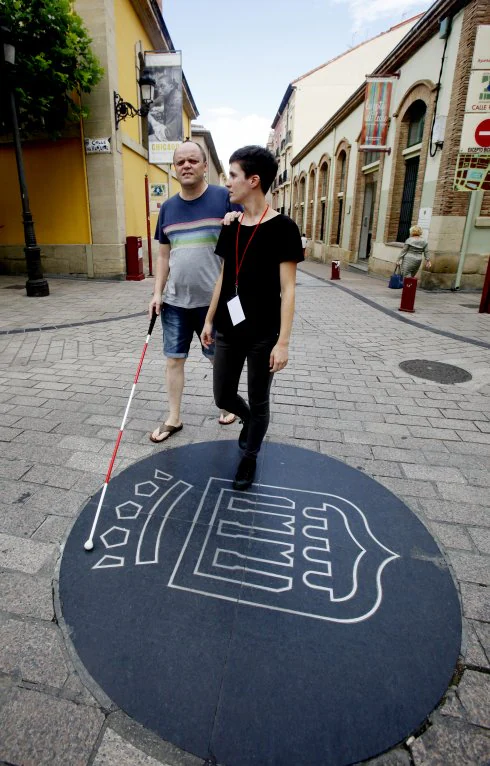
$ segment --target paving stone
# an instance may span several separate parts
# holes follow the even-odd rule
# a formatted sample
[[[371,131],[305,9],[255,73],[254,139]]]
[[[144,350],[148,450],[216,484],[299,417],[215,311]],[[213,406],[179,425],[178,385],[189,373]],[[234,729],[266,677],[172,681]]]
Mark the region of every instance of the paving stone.
[[[479,470],[474,467],[468,469],[464,472],[469,482],[478,486],[486,487],[490,487],[490,461],[486,461],[488,465],[485,465],[486,470]]]
[[[436,497],[436,491],[431,483],[422,481],[410,481],[407,479],[392,479],[387,477],[383,480],[383,484],[394,493],[400,495],[405,495],[413,497]]]
[[[83,684],[75,671],[72,671],[66,681],[62,688],[61,695],[65,698],[82,705],[88,705],[99,708],[100,706],[98,702]]]
[[[444,547],[466,550],[473,550],[474,548],[469,535],[465,529],[459,525],[431,522],[430,524],[430,528],[440,541]]]
[[[94,766],[163,766],[171,766],[166,762],[157,760],[141,751],[125,740],[118,734],[114,731],[108,728],[105,732],[101,743],[94,761]]]
[[[29,574],[34,574],[39,571],[42,567],[55,552],[55,546],[40,542],[36,542],[12,535],[0,534],[0,557],[2,568],[7,569],[11,569]]]
[[[61,645],[61,636],[56,624],[45,622],[26,622],[20,619],[0,618],[0,668],[3,672],[13,674],[25,681],[41,684],[58,688],[62,687],[68,677],[68,673]]]
[[[422,510],[431,519],[467,525],[468,529],[474,526],[490,526],[490,518],[487,509],[481,506],[467,504],[458,502],[456,503],[436,498],[432,499],[421,498],[419,502]]]
[[[51,486],[56,488],[69,489],[73,486],[80,475],[78,471],[73,470],[61,466],[55,467],[43,465],[36,465],[24,476],[25,480],[33,483]]]
[[[352,464],[359,468],[360,468],[372,476],[393,477],[401,477],[402,475],[401,469],[398,463],[386,461],[369,459],[365,460],[356,459]]]
[[[484,727],[490,730],[490,675],[472,670],[466,670],[458,686],[458,696],[465,711],[467,720],[477,726]],[[488,755],[490,759],[490,748]]]
[[[484,586],[471,583],[466,583],[462,582],[460,586],[463,608],[463,613],[467,618],[483,622],[490,622],[490,589]]]
[[[23,504],[26,509],[40,511],[45,511],[44,517],[48,514],[73,517],[78,514],[86,499],[86,494],[81,491],[75,491],[76,487],[69,491],[52,487],[39,487],[36,492],[30,495]]]
[[[456,484],[437,483],[437,488],[441,496],[446,499],[454,501],[459,501],[467,503],[473,503],[482,505],[488,508],[489,493],[488,489]]]
[[[430,481],[442,481],[452,483],[459,483],[466,484],[465,479],[458,469],[441,467],[430,465],[416,465],[408,463],[403,465],[403,469],[406,475],[410,479],[414,479]]]
[[[45,518],[45,513],[31,510],[18,503],[12,504],[0,504],[0,533],[7,534],[13,534],[18,537],[30,537],[42,523]]]
[[[482,622],[474,621],[471,623],[476,634],[485,653],[488,662],[490,662],[490,622]]]
[[[0,442],[11,442],[21,433],[22,429],[17,428],[7,427],[0,426]]]
[[[31,576],[20,572],[0,571],[0,610],[11,613],[50,621],[54,615],[51,580],[44,578]]]
[[[468,529],[468,532],[475,545],[479,551],[485,554],[490,554],[490,529],[486,528],[477,527]]]
[[[465,664],[473,669],[490,669],[490,663],[485,651],[483,644],[480,639],[476,627],[477,624],[467,619],[466,623],[467,639],[467,649],[465,657]]]
[[[410,745],[414,766],[487,766],[490,752],[490,739],[486,731],[462,723],[445,721],[432,726]]]
[[[397,747],[396,749],[368,761],[363,761],[363,766],[410,766],[411,762],[410,757],[407,751]],[[359,764],[355,766],[362,766]]]
[[[77,452],[86,451],[93,453],[97,453],[105,446],[105,442],[101,439],[84,437],[77,434],[70,436],[66,436],[59,441],[59,447]]]
[[[41,541],[48,543],[59,544],[66,538],[68,528],[71,527],[71,519],[61,516],[49,515],[39,527],[33,535],[32,540]]]
[[[2,734],[0,745],[0,757],[8,763],[26,766],[86,766],[104,721],[104,715],[96,709],[60,699],[56,699],[40,692],[23,689],[17,689],[10,699],[0,711],[0,730]]]
[[[9,460],[8,458],[2,457],[0,460],[0,478],[4,478],[12,480],[16,480],[20,478],[32,467],[32,463],[16,460]]]

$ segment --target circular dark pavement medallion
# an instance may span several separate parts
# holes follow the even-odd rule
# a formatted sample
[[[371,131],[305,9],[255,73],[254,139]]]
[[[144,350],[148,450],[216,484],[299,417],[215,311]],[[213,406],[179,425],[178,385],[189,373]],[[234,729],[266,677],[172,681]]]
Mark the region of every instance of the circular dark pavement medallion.
[[[414,731],[439,702],[451,679],[460,650],[461,622],[458,596],[444,558],[428,531],[401,500],[368,476],[330,457],[288,445],[266,442],[261,453],[255,483],[248,492],[234,492],[231,480],[240,453],[235,442],[220,441],[164,450],[130,467],[111,481],[103,505],[92,553],[84,550],[99,494],[83,509],[66,542],[59,577],[60,604],[67,631],[86,670],[106,694],[130,716],[184,750],[224,766],[295,764],[341,766],[356,763],[389,749]]]
[[[402,361],[399,365],[400,369],[407,373],[416,377],[420,377],[435,382],[443,384],[450,384],[466,382],[472,379],[472,375],[467,371],[457,366],[435,361],[419,359]]]

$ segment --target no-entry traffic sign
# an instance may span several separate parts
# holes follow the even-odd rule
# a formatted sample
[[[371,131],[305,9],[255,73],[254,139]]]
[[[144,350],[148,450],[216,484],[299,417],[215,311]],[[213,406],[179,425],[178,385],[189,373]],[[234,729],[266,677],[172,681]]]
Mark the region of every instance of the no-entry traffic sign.
[[[477,126],[475,130],[475,140],[478,146],[485,148],[490,148],[490,119],[485,119],[480,122]]]

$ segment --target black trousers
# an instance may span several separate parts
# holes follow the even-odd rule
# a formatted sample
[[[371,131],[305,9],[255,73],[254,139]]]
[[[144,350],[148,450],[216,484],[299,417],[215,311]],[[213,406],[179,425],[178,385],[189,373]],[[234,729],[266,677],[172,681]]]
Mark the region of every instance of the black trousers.
[[[273,376],[269,368],[270,353],[277,341],[277,333],[266,338],[232,337],[217,333],[213,369],[213,384],[215,401],[218,408],[233,412],[248,425],[248,435],[245,456],[256,458],[268,428],[270,416],[269,399]],[[237,393],[241,374],[246,360],[247,362],[248,384],[248,403]]]

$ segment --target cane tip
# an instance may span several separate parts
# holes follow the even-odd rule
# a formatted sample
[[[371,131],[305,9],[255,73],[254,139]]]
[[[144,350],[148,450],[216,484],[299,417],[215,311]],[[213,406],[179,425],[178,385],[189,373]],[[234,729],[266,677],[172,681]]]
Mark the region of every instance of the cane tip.
[[[93,550],[94,546],[92,540],[87,540],[84,544],[84,549],[87,551]]]

